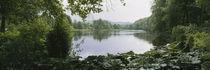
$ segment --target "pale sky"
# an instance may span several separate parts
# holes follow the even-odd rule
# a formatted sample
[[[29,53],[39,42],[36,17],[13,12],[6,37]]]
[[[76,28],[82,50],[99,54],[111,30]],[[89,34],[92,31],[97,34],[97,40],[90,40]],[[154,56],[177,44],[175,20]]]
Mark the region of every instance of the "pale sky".
[[[125,0],[126,6],[123,6],[121,2],[119,1],[121,0],[105,0],[104,3],[103,9],[104,11],[100,13],[96,13],[92,14],[94,13],[89,14],[86,20],[89,21],[99,19],[99,18],[114,22],[134,22],[139,19],[142,18],[149,17],[151,15],[151,11],[152,1],[154,0]],[[82,19],[78,16],[71,16],[72,20],[76,20],[78,21]],[[70,15],[70,12],[67,12],[68,15]]]

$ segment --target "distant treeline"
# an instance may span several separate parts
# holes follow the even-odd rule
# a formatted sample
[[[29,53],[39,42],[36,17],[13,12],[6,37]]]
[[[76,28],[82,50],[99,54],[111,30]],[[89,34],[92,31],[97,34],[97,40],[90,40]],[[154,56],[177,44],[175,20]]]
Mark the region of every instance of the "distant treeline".
[[[97,19],[99,20],[95,20],[91,23],[87,22],[79,22],[81,21],[77,22],[76,21],[72,23],[72,26],[76,29],[120,29],[120,25],[118,24],[112,24],[108,21],[107,20]]]

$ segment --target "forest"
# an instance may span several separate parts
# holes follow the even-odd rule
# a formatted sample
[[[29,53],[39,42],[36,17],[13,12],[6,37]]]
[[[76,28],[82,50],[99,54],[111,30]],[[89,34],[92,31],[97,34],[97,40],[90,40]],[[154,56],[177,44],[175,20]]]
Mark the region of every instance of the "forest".
[[[125,26],[124,29],[130,29],[143,30],[157,35],[156,39],[150,40],[155,47],[149,51],[142,54],[137,54],[132,51],[125,53],[101,55],[99,56],[89,56],[84,59],[79,59],[82,57],[76,55],[72,47],[73,43],[72,42],[73,36],[80,36],[76,34],[75,35],[74,30],[79,29],[102,30],[100,29],[121,29],[121,26],[117,24],[111,24],[109,21],[100,19],[96,20],[91,23],[81,22],[72,22],[71,17],[65,13],[65,10],[70,10],[72,15],[79,15],[85,22],[85,19],[89,13],[98,13],[103,11],[101,7],[103,6],[102,4],[103,0],[68,0],[68,5],[65,9],[61,2],[64,0],[0,0],[0,5],[0,70],[138,70],[142,69],[163,70],[210,70],[210,43],[209,45],[210,37],[210,1],[208,0],[154,0],[151,8],[152,12],[151,16],[138,20],[133,24]],[[107,37],[99,37],[95,36],[95,38],[102,39]],[[122,0],[121,0],[123,5],[127,4]],[[101,34],[100,31],[95,31],[96,33]],[[135,36],[139,36],[137,33]]]

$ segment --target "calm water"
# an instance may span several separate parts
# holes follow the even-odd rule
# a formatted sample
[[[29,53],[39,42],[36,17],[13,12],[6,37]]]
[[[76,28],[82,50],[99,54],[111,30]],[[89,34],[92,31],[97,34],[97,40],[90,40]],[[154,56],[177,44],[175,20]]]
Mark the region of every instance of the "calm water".
[[[107,53],[114,54],[121,53],[125,53],[131,51],[135,52],[136,53],[143,53],[150,50],[154,46],[149,42],[154,39],[154,36],[141,30],[124,30],[120,31],[102,31],[84,32],[75,32],[75,34],[73,38],[74,49],[76,47],[78,48],[73,50],[80,51],[77,55],[79,55],[83,57],[84,58],[91,55],[106,55]]]

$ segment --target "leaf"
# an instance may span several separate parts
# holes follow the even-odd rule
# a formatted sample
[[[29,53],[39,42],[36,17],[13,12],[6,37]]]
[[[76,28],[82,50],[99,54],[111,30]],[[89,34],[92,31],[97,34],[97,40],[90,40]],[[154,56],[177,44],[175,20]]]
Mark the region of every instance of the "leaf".
[[[206,61],[210,60],[210,53],[207,54],[201,57],[201,59],[202,61]]]
[[[132,55],[136,54],[132,51],[131,51],[126,54],[130,55]]]
[[[207,61],[205,62],[201,65],[202,69],[203,70],[209,70],[210,68],[210,61]]]

